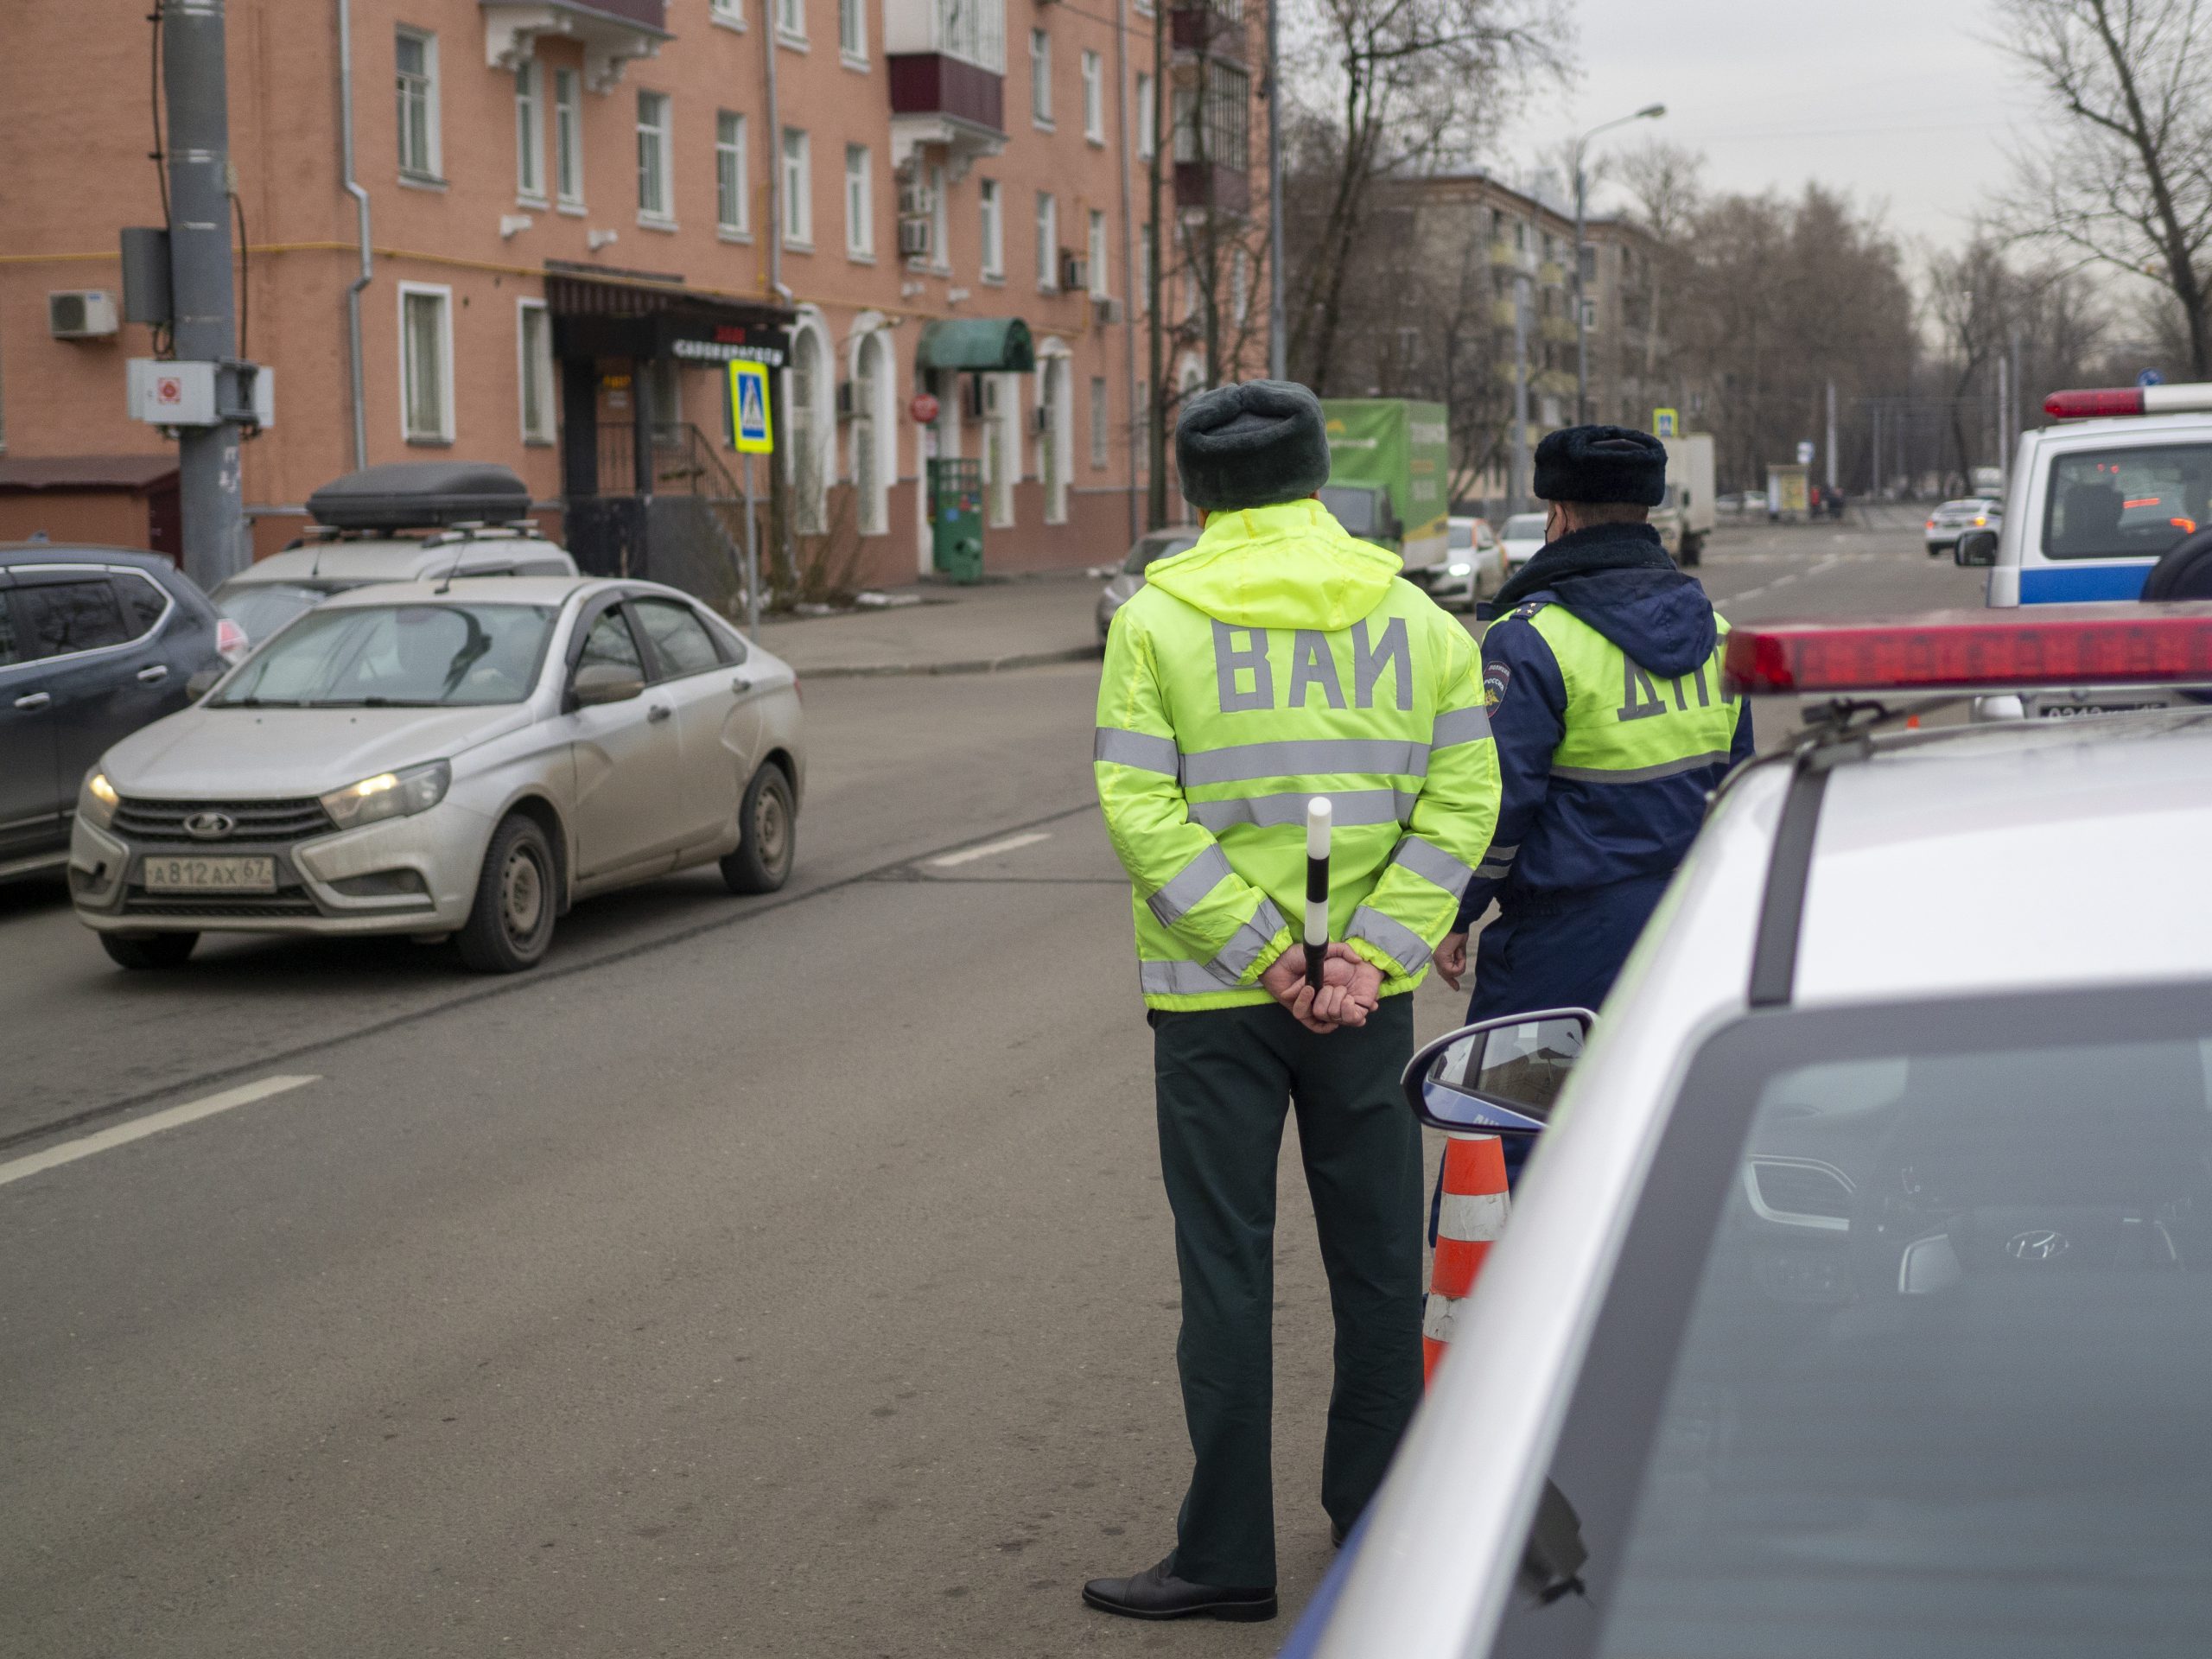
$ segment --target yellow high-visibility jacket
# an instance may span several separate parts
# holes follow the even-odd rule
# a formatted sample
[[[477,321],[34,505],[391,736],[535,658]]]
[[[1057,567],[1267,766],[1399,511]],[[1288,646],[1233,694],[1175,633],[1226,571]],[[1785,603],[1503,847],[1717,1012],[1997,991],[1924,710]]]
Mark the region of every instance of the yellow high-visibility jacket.
[[[1333,800],[1330,931],[1383,971],[1385,996],[1417,986],[1494,831],[1501,798],[1476,645],[1465,629],[1397,574],[1396,556],[1351,537],[1318,501],[1213,514],[1194,548],[1148,567],[1146,583],[1117,614],[1109,636],[1098,702],[1094,771],[1109,837],[1131,880],[1141,986],[1148,1007],[1185,1011],[1267,1002],[1258,976],[1294,940],[1288,918],[1304,916],[1306,804],[1316,793]]]

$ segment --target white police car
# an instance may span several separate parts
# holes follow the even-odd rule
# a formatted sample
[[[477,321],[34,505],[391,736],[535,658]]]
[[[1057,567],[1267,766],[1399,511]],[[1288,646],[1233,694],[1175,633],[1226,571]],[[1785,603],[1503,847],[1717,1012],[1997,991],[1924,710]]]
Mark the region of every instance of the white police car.
[[[1941,614],[1882,627],[1744,627],[1731,637],[1731,675],[1748,691],[1827,695],[1858,706],[1821,737],[1735,774],[1577,1058],[1581,1016],[1431,1046],[1408,1076],[1433,1123],[1498,1123],[1514,1104],[1541,1118],[1546,1077],[1572,1058],[1573,1071],[1395,1469],[1286,1650],[1346,1659],[1542,1655],[2050,1659],[2204,1652],[2212,1619],[2212,709],[1871,734],[1856,723],[1871,699],[1900,714],[1917,693],[2016,689],[2084,670],[2113,683],[2212,677],[2212,605],[2116,612],[2088,607]]]

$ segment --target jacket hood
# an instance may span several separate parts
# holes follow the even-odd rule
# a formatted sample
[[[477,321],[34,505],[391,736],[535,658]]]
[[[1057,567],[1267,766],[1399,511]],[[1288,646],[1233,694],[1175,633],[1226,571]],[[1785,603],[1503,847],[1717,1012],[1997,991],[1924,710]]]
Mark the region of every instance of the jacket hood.
[[[1713,607],[1698,582],[1675,569],[1654,528],[1638,524],[1599,524],[1570,533],[1548,544],[1501,590],[1497,601],[1502,610],[1526,598],[1546,594],[1609,639],[1646,671],[1670,677],[1688,672],[1711,655],[1719,637]]]
[[[1402,564],[1396,556],[1351,537],[1317,500],[1300,501],[1213,513],[1192,549],[1147,568],[1145,581],[1222,622],[1238,627],[1339,631],[1370,614],[1386,596]]]

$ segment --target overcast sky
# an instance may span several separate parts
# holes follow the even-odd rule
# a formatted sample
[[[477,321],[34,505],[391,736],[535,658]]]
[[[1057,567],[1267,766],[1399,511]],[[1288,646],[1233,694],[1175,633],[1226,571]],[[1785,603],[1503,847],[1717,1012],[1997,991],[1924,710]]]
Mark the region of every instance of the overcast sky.
[[[1977,203],[2007,178],[2006,141],[2031,119],[2035,105],[2005,60],[1980,38],[1993,27],[1986,0],[1570,0],[1579,29],[1580,80],[1568,92],[1543,97],[1505,137],[1506,153],[1524,166],[1540,147],[1655,101],[1669,106],[1666,119],[1623,129],[1596,140],[1592,151],[1637,145],[1658,134],[1707,154],[1709,185],[1720,189],[1794,192],[1810,178],[1847,189],[1863,204],[1885,204],[1888,225],[1904,239],[1949,245],[1965,238]]]

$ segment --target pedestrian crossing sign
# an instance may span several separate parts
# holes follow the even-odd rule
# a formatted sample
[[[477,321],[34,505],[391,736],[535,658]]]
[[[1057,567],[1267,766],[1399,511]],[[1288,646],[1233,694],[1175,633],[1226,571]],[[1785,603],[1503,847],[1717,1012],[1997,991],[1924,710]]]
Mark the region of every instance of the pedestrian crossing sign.
[[[768,369],[762,363],[733,359],[728,365],[730,404],[734,448],[742,454],[772,454],[774,447],[769,416]]]
[[[1653,413],[1653,428],[1655,435],[1662,439],[1677,436],[1679,417],[1677,410],[1670,408],[1656,408]]]

